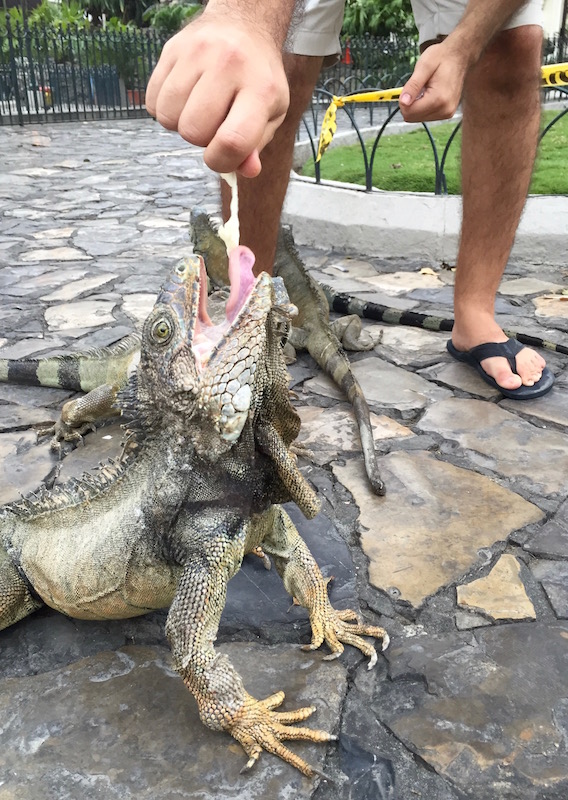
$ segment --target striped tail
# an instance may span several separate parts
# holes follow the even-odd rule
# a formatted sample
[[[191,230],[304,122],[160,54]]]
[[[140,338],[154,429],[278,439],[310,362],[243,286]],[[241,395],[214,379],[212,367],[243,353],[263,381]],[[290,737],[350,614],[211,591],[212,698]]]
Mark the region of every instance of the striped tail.
[[[140,335],[130,334],[108,348],[100,348],[73,354],[34,359],[0,359],[0,382],[8,382],[16,384],[66,389],[87,392],[105,383],[124,385],[133,366],[135,366],[140,348]]]
[[[342,314],[354,314],[360,317],[395,325],[411,326],[434,331],[445,331],[450,332],[453,328],[454,320],[450,318],[445,318],[408,311],[404,311],[375,303],[361,300],[355,297],[342,293],[336,293],[329,285],[321,284],[323,290],[328,302],[330,310]],[[568,355],[568,347],[534,336],[515,331],[504,330],[505,334],[510,338],[514,339],[527,346],[543,349]]]

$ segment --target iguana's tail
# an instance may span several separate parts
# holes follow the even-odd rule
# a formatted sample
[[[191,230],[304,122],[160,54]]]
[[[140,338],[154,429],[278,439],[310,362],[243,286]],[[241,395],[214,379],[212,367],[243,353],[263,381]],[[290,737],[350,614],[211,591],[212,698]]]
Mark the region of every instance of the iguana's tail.
[[[361,387],[352,371],[351,365],[341,346],[339,340],[327,326],[319,331],[319,337],[306,337],[306,347],[308,351],[321,368],[342,390],[351,404],[358,425],[367,476],[375,493],[379,495],[385,495],[385,486],[380,476],[376,458],[376,454],[369,409]]]
[[[0,381],[35,386],[40,386],[88,392],[103,384],[114,384],[122,386],[126,384],[128,376],[137,363],[140,350],[140,335],[132,333],[109,347],[93,349],[73,354],[33,359],[0,359]]]
[[[354,314],[364,318],[396,325],[410,326],[435,331],[452,331],[455,320],[449,318],[445,318],[392,308],[371,302],[361,300],[355,297],[342,293],[336,293],[329,285],[321,284],[329,304],[330,310],[342,314]],[[568,347],[534,336],[511,330],[503,330],[509,338],[515,339],[522,344],[568,355]]]

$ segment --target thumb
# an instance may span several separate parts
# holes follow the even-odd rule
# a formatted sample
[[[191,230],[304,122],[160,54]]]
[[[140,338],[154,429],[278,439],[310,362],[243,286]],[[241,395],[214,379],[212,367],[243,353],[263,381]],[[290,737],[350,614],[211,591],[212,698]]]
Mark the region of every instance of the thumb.
[[[421,97],[434,71],[435,71],[423,55],[417,62],[412,75],[403,88],[400,97],[400,105],[408,107],[417,99]]]

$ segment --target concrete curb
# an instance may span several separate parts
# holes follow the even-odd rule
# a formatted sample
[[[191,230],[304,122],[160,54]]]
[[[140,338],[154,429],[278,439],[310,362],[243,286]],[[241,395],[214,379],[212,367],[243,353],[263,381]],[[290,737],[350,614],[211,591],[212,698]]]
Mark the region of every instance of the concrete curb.
[[[310,246],[326,246],[352,250],[369,256],[419,258],[434,262],[454,262],[457,251],[461,218],[461,196],[437,196],[427,193],[385,192],[378,190],[368,193],[355,185],[327,182],[317,185],[313,179],[301,177],[293,172],[283,212],[283,221],[293,225],[296,242]],[[512,251],[512,258],[517,261],[538,264],[566,265],[568,253],[568,196],[529,196]]]

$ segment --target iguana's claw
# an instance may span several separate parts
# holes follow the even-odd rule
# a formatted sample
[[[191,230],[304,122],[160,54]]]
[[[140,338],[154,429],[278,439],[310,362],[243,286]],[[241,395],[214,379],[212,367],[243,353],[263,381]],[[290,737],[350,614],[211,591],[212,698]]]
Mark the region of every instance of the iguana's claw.
[[[324,731],[311,729],[306,727],[293,727],[292,724],[306,719],[312,715],[316,709],[313,705],[288,712],[276,712],[272,710],[281,705],[284,699],[284,692],[278,692],[263,700],[257,700],[249,695],[228,729],[232,736],[239,741],[249,758],[241,772],[245,772],[254,766],[263,750],[273,753],[292,765],[308,777],[312,777],[317,771],[283,744],[282,740],[304,740],[316,742],[335,741],[337,737]]]
[[[310,644],[302,646],[303,650],[309,651],[318,649],[325,640],[331,651],[330,655],[324,656],[324,660],[333,660],[339,657],[344,651],[344,643],[354,646],[370,659],[368,669],[372,668],[377,663],[377,654],[375,648],[361,636],[370,636],[382,640],[382,648],[383,652],[389,644],[389,636],[382,627],[368,625],[361,621],[358,614],[351,610],[336,610],[327,602],[324,607],[313,611],[310,618],[312,629],[312,640]]]

